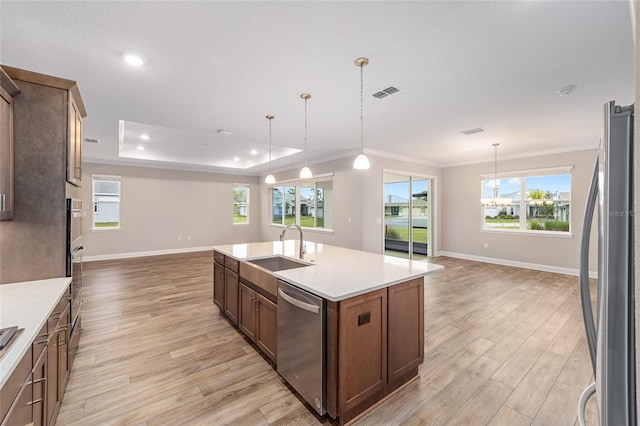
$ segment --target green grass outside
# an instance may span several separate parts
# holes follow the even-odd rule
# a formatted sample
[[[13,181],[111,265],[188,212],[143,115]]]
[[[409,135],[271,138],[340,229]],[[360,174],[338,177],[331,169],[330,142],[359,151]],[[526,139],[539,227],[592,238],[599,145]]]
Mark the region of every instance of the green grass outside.
[[[95,222],[95,228],[106,228],[117,227],[119,226],[119,222]]]
[[[311,217],[304,216],[300,218],[300,227],[314,227],[314,219],[315,218]],[[295,224],[296,223],[294,215],[286,215],[284,221],[285,225]],[[318,218],[317,223],[317,228],[324,228],[324,218]],[[277,224],[281,224],[281,218],[279,217],[272,218],[272,223]]]
[[[392,239],[403,241],[408,241],[408,236],[409,232],[407,228],[388,228],[387,238]],[[428,229],[414,228],[413,231],[413,242],[420,243],[427,243],[428,239]],[[388,231],[392,229],[392,231]]]
[[[246,223],[248,218],[246,217],[248,216],[237,215],[239,214],[234,214],[233,223]]]

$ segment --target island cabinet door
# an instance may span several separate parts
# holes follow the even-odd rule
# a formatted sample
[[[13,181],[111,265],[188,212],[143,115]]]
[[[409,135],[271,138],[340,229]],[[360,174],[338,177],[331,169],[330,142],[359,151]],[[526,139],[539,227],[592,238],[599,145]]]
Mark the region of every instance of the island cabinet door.
[[[221,265],[216,262],[214,265],[214,272],[213,295],[213,299],[214,303],[218,306],[221,312],[224,312],[224,300],[225,278],[225,268]]]
[[[226,269],[225,274],[225,292],[224,290],[225,298],[224,311],[231,321],[236,325],[238,325],[238,311],[239,305],[238,301],[239,287],[239,275],[231,270]]]
[[[256,294],[256,327],[255,342],[272,361],[276,362],[277,342],[277,305],[260,294]]]
[[[407,374],[418,374],[414,370],[422,363],[424,356],[424,281],[422,277],[404,283],[389,287],[388,292],[388,381],[390,385],[399,380],[405,379]]]
[[[239,283],[239,317],[238,326],[252,341],[256,341],[256,313],[255,315],[256,308],[255,306],[257,302],[256,296],[256,292],[251,289],[242,283]]]
[[[368,398],[373,398],[384,393],[387,377],[387,288],[344,300],[339,303],[338,340],[338,390],[337,395],[339,416],[346,422],[351,416],[349,411],[355,409],[356,412],[359,404],[366,403]]]

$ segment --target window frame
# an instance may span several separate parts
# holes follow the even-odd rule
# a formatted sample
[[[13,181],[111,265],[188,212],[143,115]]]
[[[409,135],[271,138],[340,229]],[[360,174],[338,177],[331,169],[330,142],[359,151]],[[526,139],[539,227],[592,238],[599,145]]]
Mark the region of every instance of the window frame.
[[[554,231],[527,229],[527,207],[528,203],[526,181],[528,177],[539,177],[550,176],[569,175],[570,179],[570,193],[573,193],[573,178],[572,174],[574,165],[535,169],[520,170],[505,172],[501,172],[497,174],[497,179],[510,179],[515,178],[520,179],[520,194],[526,194],[517,201],[520,213],[521,212],[518,224],[518,229],[503,229],[486,227],[485,206],[480,205],[480,231],[483,232],[503,234],[528,235],[543,236],[563,238],[573,238],[573,210],[571,201],[572,197],[569,198],[569,213],[568,217],[569,227],[569,231]],[[496,173],[484,173],[480,175],[480,193],[482,198],[486,197],[484,181],[488,180],[492,180],[496,178]],[[515,201],[511,205],[515,205]]]
[[[232,222],[233,226],[246,226],[250,225],[250,207],[251,203],[250,199],[251,193],[249,184],[237,184],[233,184],[232,195]],[[246,199],[246,222],[236,222],[235,219],[236,218],[235,213],[235,205],[236,203],[234,197],[234,193],[237,189],[241,189],[246,190],[247,194]]]
[[[92,211],[91,215],[92,219],[91,224],[91,231],[100,231],[98,232],[107,231],[120,230],[122,225],[121,211],[122,197],[122,180],[121,176],[117,175],[91,174],[92,185],[91,183],[91,195]],[[118,182],[118,199],[117,203],[118,207],[118,226],[102,226],[96,227],[96,219],[97,207],[95,187],[96,181],[105,181]]]
[[[331,182],[331,189],[333,192],[334,186],[333,172],[332,174],[319,175],[311,179],[298,179],[283,181],[267,186],[269,193],[269,200],[270,200],[268,217],[269,223],[272,226],[283,228],[290,224],[285,223],[286,219],[284,208],[285,195],[288,188],[295,187],[295,198],[293,211],[295,212],[293,224],[299,225],[302,229],[317,232],[334,233],[333,228],[324,227],[326,215],[326,208],[323,206],[323,227],[317,227],[318,217],[314,215],[314,227],[305,226],[301,224],[300,206],[301,194],[301,187],[309,187],[313,185],[314,200],[317,196],[318,184],[324,182]],[[274,222],[274,217],[273,213],[274,209],[273,188],[281,188],[282,192],[281,211],[281,223]],[[334,211],[331,209],[331,217]],[[328,223],[332,223],[331,219]]]

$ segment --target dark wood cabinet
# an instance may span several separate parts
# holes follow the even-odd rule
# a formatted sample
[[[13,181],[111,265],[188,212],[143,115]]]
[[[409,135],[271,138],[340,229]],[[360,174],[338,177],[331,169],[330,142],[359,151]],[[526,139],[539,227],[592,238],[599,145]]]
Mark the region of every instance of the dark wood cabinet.
[[[82,115],[75,101],[73,94],[69,92],[68,109],[68,121],[67,162],[66,181],[76,186],[81,186],[82,174],[82,153],[83,131],[83,126]]]
[[[327,326],[326,389],[326,408],[330,415],[338,420],[339,425],[346,423],[418,375],[418,367],[424,357],[424,278],[419,278],[337,302],[327,301],[326,322]]]
[[[277,362],[277,305],[257,292],[256,297],[256,310],[255,343],[273,362]]]
[[[382,289],[351,298],[339,303],[339,310],[338,339],[340,347],[338,358],[338,404],[345,413],[376,394],[382,394],[386,383],[387,371],[387,289]]]
[[[3,261],[0,265],[0,283],[20,282],[66,276],[67,261],[66,240],[67,219],[65,215],[67,198],[80,198],[79,179],[81,172],[82,117],[86,116],[83,102],[77,85],[75,81],[2,65],[1,67],[20,89],[20,94],[13,99],[14,173],[14,210],[13,220],[0,222],[0,257]],[[72,166],[76,176],[71,185],[67,178],[70,159],[76,159]]]
[[[404,283],[389,287],[389,311],[387,315],[389,321],[388,352],[389,363],[388,374],[388,382],[392,383],[403,378],[409,372],[420,365],[424,359],[424,278],[418,278]]]
[[[0,394],[0,412],[1,426],[25,425],[30,424],[37,426],[55,424],[70,372],[69,336],[70,306],[70,287],[58,302],[32,343],[31,348],[23,357],[2,388]]]
[[[225,270],[224,266],[216,261],[214,264],[213,296],[213,301],[219,308],[221,312],[224,312],[224,301],[225,279]]]
[[[14,136],[13,98],[20,93],[19,89],[6,73],[0,68],[0,220],[8,220],[13,218],[14,212]]]
[[[224,295],[225,299],[224,306],[224,312],[233,323],[233,324],[238,325],[238,302],[239,280],[239,276],[237,272],[234,272],[228,269],[225,269],[225,286]]]
[[[251,340],[255,342],[256,328],[256,302],[257,304],[256,292],[243,283],[240,283],[239,292],[239,321],[238,326]]]
[[[239,288],[239,327],[272,361],[276,362],[277,352],[277,305],[255,290],[251,288],[245,283],[241,282]]]

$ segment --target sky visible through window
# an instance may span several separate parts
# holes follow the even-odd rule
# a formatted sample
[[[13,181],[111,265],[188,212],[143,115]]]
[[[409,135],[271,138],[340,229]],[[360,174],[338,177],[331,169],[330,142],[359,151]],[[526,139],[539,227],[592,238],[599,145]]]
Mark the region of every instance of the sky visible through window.
[[[541,176],[534,176],[526,177],[526,185],[527,191],[534,189],[539,189],[546,192],[548,191],[555,194],[557,192],[571,192],[570,174],[561,174],[563,175]],[[519,193],[521,188],[520,178],[506,178],[504,179],[498,179],[499,194],[506,194]],[[485,180],[485,192],[486,196],[491,196],[494,186],[494,179]]]
[[[385,199],[388,199],[389,195],[401,197],[408,200],[409,198],[409,184],[408,179],[407,181],[401,182],[385,183],[384,187]],[[413,193],[420,193],[427,190],[427,180],[426,179],[422,180],[413,180]]]

